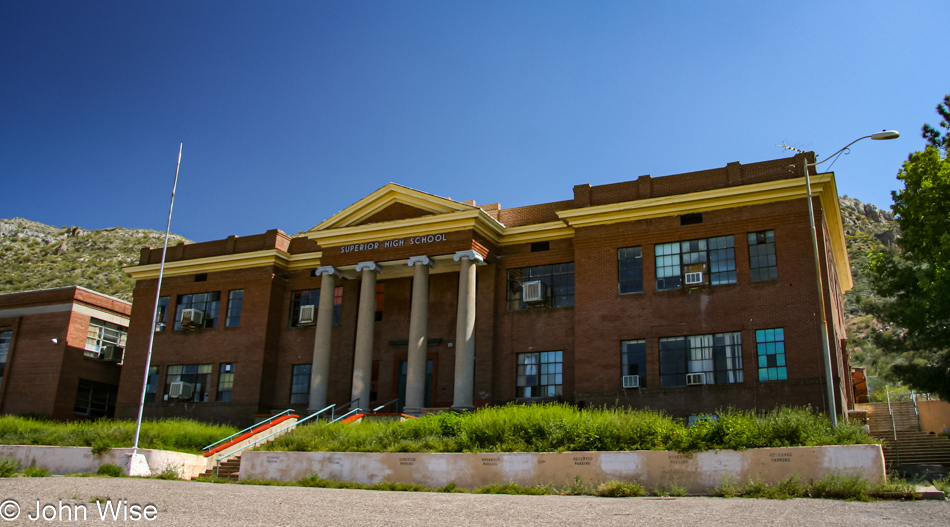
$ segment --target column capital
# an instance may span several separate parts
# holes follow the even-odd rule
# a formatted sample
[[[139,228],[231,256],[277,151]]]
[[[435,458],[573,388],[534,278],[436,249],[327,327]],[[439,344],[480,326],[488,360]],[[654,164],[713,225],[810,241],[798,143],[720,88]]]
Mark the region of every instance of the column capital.
[[[459,251],[455,253],[454,258],[455,261],[460,261],[464,259],[472,260],[474,262],[483,262],[484,260],[481,254],[474,250],[467,250],[465,251]]]
[[[363,262],[359,262],[356,266],[355,270],[358,272],[362,272],[364,270],[368,270],[376,272],[377,274],[382,273],[382,269],[380,265],[373,261],[367,261]]]
[[[435,262],[427,256],[423,255],[424,256],[414,256],[409,258],[407,265],[411,267],[415,265],[423,265],[428,266],[431,268],[435,267]]]
[[[331,266],[322,266],[315,269],[313,273],[315,277],[321,277],[326,274],[327,275],[332,275],[337,278],[342,278],[342,274],[335,267]]]

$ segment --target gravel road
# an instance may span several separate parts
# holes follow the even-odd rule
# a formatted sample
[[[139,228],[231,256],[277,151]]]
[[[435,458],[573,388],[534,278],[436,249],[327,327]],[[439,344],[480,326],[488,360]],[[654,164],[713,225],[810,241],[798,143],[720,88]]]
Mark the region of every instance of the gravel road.
[[[34,525],[54,523],[107,524],[277,526],[310,525],[351,526],[397,525],[401,526],[456,525],[501,526],[544,525],[607,526],[623,525],[749,527],[767,525],[820,527],[825,526],[950,526],[950,502],[881,502],[867,503],[801,499],[784,501],[695,497],[685,498],[613,498],[416,493],[259,486],[119,478],[0,478],[0,525]],[[117,520],[101,520],[95,497],[116,505],[128,503],[127,507],[120,507]],[[154,504],[154,520],[132,521],[134,505]],[[66,510],[80,510],[80,519],[66,517]],[[47,520],[41,515],[46,504],[55,506],[46,510]],[[19,517],[8,520],[19,506]],[[82,521],[81,508],[86,507],[86,520]]]

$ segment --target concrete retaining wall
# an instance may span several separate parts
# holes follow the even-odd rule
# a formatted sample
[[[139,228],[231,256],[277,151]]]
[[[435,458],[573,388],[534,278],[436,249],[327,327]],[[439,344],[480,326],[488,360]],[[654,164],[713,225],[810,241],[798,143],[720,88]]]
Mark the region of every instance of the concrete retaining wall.
[[[113,448],[107,453],[95,456],[89,447],[65,447],[22,445],[0,445],[0,456],[12,456],[19,460],[21,466],[27,467],[33,463],[38,467],[49,469],[55,474],[61,474],[85,472],[96,472],[101,465],[111,463],[127,469],[132,448]],[[193,479],[208,468],[208,460],[202,456],[171,451],[140,449],[137,451],[144,455],[150,470],[154,475],[169,467],[177,469],[183,479]]]
[[[884,459],[880,445],[851,445],[843,446],[754,449],[740,452],[728,450],[697,453],[690,456],[668,451],[533,453],[461,453],[439,454],[310,452],[279,452],[251,451],[242,455],[240,479],[259,478],[288,481],[316,474],[324,478],[368,484],[383,482],[417,483],[439,488],[452,482],[463,489],[498,483],[513,482],[522,485],[548,484],[560,487],[573,483],[577,477],[585,484],[596,485],[609,480],[637,481],[649,489],[674,483],[688,488],[690,493],[705,494],[722,482],[723,476],[735,477],[744,482],[754,478],[773,484],[797,473],[805,482],[812,482],[829,473],[836,472],[860,475],[875,483],[885,478]]]

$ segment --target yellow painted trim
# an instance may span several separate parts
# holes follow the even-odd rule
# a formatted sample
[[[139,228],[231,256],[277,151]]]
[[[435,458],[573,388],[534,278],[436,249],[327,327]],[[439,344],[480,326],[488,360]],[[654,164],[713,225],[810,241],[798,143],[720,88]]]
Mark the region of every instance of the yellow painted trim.
[[[296,270],[316,268],[321,266],[322,251],[316,251],[318,252],[309,253],[293,254],[289,255],[288,262],[286,268],[289,270]]]
[[[567,210],[558,212],[558,216],[569,225],[576,228],[663,217],[797,199],[804,199],[807,195],[804,177],[800,177],[704,191]],[[842,290],[847,291],[853,288],[853,283],[835,182],[832,172],[811,177],[812,193],[819,197],[826,217],[835,265]]]
[[[558,211],[558,221],[507,228],[482,210],[393,184],[388,184],[305,234],[324,248],[428,234],[473,230],[493,243],[504,246],[539,241],[573,238],[576,228],[670,216],[805,198],[804,177],[723,188],[685,194]],[[275,249],[166,263],[166,275],[173,276],[274,265],[289,270],[313,268],[320,266],[323,252],[290,255]],[[812,192],[819,197],[826,218],[834,263],[843,292],[852,289],[853,285],[834,174],[826,173],[812,177]],[[422,217],[365,225],[359,225],[323,230],[321,225],[345,223],[359,217],[365,217],[393,202],[416,204],[420,200],[432,207],[452,207],[456,209]],[[158,278],[159,264],[127,267],[123,270],[135,280]]]
[[[322,231],[353,226],[394,203],[401,203],[437,214],[441,214],[476,209],[477,207],[460,203],[452,200],[393,183],[389,183],[339,212],[314,227],[310,231]]]
[[[335,229],[328,231],[311,230],[305,234],[324,248],[391,239],[442,232],[449,232],[472,229],[494,242],[500,238],[503,232],[503,226],[482,210],[477,208],[467,210],[429,216]]]
[[[504,228],[503,235],[498,244],[503,246],[541,241],[548,241],[560,239],[573,238],[575,230],[561,221],[550,222],[509,228]]]
[[[288,254],[275,248],[271,249],[244,253],[222,255],[211,257],[166,262],[164,276],[178,276],[199,273],[214,272],[274,265],[283,268],[288,268],[289,256]],[[122,270],[135,280],[158,278],[161,264],[148,264],[126,267]]]

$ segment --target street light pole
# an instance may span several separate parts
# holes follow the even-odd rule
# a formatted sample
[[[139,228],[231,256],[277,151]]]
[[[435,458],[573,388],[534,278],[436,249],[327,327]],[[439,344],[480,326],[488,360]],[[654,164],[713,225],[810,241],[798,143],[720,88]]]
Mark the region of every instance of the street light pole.
[[[836,427],[838,422],[832,370],[831,352],[827,324],[823,282],[821,270],[816,224],[813,207],[813,198],[810,181],[809,169],[832,159],[858,141],[869,138],[876,140],[896,139],[900,133],[892,130],[880,132],[859,138],[853,141],[821,162],[809,163],[803,151],[785,146],[802,154],[803,165],[807,195],[807,203],[816,274],[816,280],[819,302],[819,311],[821,338],[825,367],[825,376],[827,395],[828,410],[831,420],[832,426]]]

